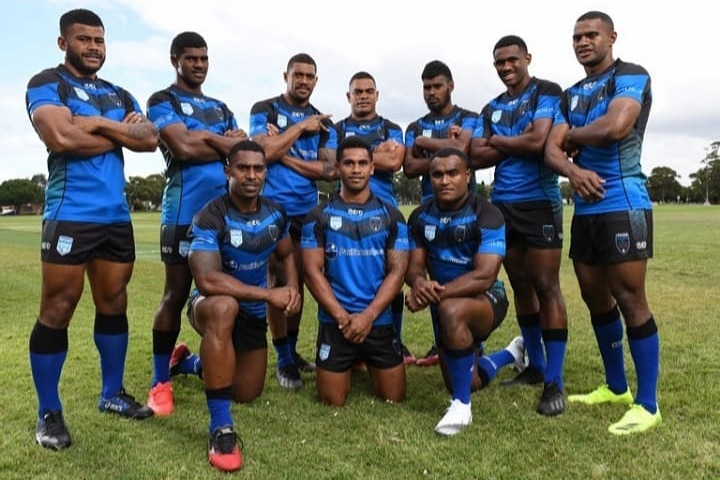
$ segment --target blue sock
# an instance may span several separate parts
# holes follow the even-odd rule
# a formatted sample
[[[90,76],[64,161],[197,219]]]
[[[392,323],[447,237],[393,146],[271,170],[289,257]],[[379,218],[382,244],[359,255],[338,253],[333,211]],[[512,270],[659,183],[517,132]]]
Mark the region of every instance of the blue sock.
[[[210,417],[210,424],[209,429],[211,434],[218,428],[229,426],[233,426],[234,422],[231,412],[231,386],[212,390],[206,390],[206,401]]]
[[[154,374],[152,384],[153,387],[159,383],[165,383],[170,380],[169,365],[171,354],[153,354],[153,360]]]
[[[645,409],[654,414],[657,410],[657,386],[659,374],[659,334],[653,316],[642,326],[627,329],[628,343],[636,371],[638,385],[634,403],[642,405]]]
[[[68,340],[67,329],[54,329],[44,326],[37,320],[31,333],[29,343],[29,356],[32,375],[38,397],[38,416],[42,417],[45,413],[52,410],[61,411],[62,407],[59,396],[58,385],[68,348]]]
[[[475,353],[473,345],[469,348],[461,350],[445,349],[443,355],[445,361],[452,385],[452,393],[453,399],[457,399],[466,404],[470,404],[471,385],[473,376],[474,360]]]
[[[568,329],[547,329],[542,332],[547,358],[547,364],[544,376],[544,383],[554,383],[562,390],[564,390],[563,373],[568,333]]]
[[[178,370],[180,374],[193,374],[202,377],[202,366],[200,356],[194,353],[192,353],[182,360],[178,366]]]
[[[162,331],[154,329],[152,331],[153,357],[153,376],[152,385],[153,387],[159,383],[164,383],[170,381],[170,371],[169,364],[171,355],[175,344],[179,335],[179,331]]]
[[[540,324],[540,317],[539,313],[529,315],[517,316],[518,323],[523,337],[525,347],[528,357],[528,363],[530,367],[541,373],[545,373],[546,363],[545,351],[543,345]]]
[[[279,339],[273,339],[273,345],[276,351],[278,359],[278,368],[282,369],[290,365],[295,364],[292,356],[292,352],[288,338],[284,337]]]
[[[128,325],[127,316],[123,314],[117,315],[103,315],[96,312],[94,330],[94,341],[100,355],[102,379],[102,397],[106,399],[113,397],[123,389],[124,369],[128,343]]]
[[[298,353],[297,352],[297,345],[299,334],[299,330],[292,330],[288,329],[287,333],[287,337],[291,353],[293,356]]]
[[[394,327],[396,340],[402,345],[403,344],[402,337],[403,314],[404,306],[404,297],[403,292],[400,292],[394,299],[391,304],[392,318],[392,322]]]
[[[484,373],[487,379],[487,384],[494,379],[501,368],[514,362],[515,358],[507,349],[503,349],[496,352],[480,357],[478,361],[478,366]]]
[[[613,393],[621,394],[628,390],[627,380],[625,371],[622,340],[623,340],[623,327],[618,308],[616,306],[608,312],[591,316],[591,320],[605,370],[606,382],[610,389]]]

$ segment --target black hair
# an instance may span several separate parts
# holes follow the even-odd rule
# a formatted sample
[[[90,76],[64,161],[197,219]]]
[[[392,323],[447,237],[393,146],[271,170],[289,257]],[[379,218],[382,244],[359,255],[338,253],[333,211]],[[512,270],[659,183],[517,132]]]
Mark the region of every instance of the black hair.
[[[598,19],[607,24],[612,32],[615,30],[614,23],[611,17],[607,14],[603,12],[599,11],[589,11],[578,17],[575,23],[588,20]]]
[[[65,13],[60,17],[59,24],[60,34],[64,36],[66,33],[69,27],[75,24],[79,24],[104,28],[103,22],[98,15],[91,11],[86,9],[74,9]]]
[[[317,66],[315,60],[309,55],[305,53],[299,53],[292,56],[289,60],[287,64],[286,71],[287,72],[292,68],[293,63],[298,63],[311,64],[317,71]]]
[[[348,149],[358,148],[365,149],[368,153],[372,160],[372,150],[370,144],[365,140],[361,137],[352,135],[344,138],[338,145],[336,152],[336,161],[339,162],[341,161],[345,150]]]
[[[238,142],[231,147],[227,155],[227,164],[231,164],[231,159],[239,152],[258,152],[262,154],[263,158],[265,158],[265,154],[264,150],[260,144],[254,141],[249,139],[245,139]]]
[[[447,65],[443,62],[438,60],[434,60],[426,64],[423,70],[421,75],[421,79],[424,80],[430,79],[441,75],[445,76],[449,81],[453,81],[452,73]]]
[[[498,40],[493,48],[493,54],[497,49],[514,45],[518,46],[523,53],[528,53],[528,49],[526,44],[524,40],[520,37],[516,35],[506,35]]]
[[[207,44],[204,38],[198,33],[190,31],[186,31],[177,35],[172,41],[170,51],[171,56],[176,57],[180,57],[186,48],[207,48]]]
[[[367,79],[371,80],[374,84],[376,83],[374,77],[369,73],[365,71],[360,71],[356,73],[350,78],[349,84],[350,84],[354,81],[360,79]]]
[[[446,158],[452,156],[457,156],[461,158],[469,170],[471,167],[471,163],[468,155],[464,152],[456,148],[452,147],[446,147],[439,150],[435,152],[431,159],[431,163],[435,158]]]

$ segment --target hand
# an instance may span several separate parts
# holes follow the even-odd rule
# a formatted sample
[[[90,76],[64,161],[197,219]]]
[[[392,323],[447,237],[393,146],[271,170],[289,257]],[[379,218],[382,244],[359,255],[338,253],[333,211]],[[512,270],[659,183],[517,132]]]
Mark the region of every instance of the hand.
[[[600,177],[596,172],[581,168],[573,164],[573,167],[568,175],[568,179],[571,185],[581,198],[587,202],[592,203],[603,199],[605,194],[604,184],[605,180]]]
[[[127,114],[122,123],[133,124],[142,123],[148,121],[149,121],[142,113],[136,112],[131,112]]]
[[[277,126],[273,124],[269,123],[266,125],[267,135],[270,136],[275,136],[280,134],[280,130],[278,126]]]
[[[393,152],[398,148],[399,144],[396,140],[386,140],[377,145],[374,150],[376,152]]]
[[[463,130],[461,126],[453,124],[449,128],[447,134],[447,138],[452,139],[458,139]]]
[[[301,304],[300,296],[296,288],[292,287],[285,286],[269,289],[269,295],[267,301],[268,304],[282,311],[285,316],[288,316],[298,312],[300,310]]]
[[[418,301],[414,291],[410,290],[405,296],[405,304],[409,311],[413,312],[417,312],[427,307],[427,304],[423,304]]]
[[[411,290],[411,294],[413,295],[416,302],[423,308],[429,304],[437,304],[441,302],[440,294],[446,288],[437,282],[420,277],[415,282]]]
[[[238,138],[239,140],[243,140],[248,138],[248,136],[246,132],[242,129],[234,129],[232,130],[227,130],[224,134],[225,137]]]
[[[349,323],[341,330],[345,339],[353,343],[358,344],[363,343],[372,328],[373,320],[372,316],[366,311],[349,315]]]
[[[313,115],[304,119],[303,121],[298,124],[304,132],[318,132],[321,130],[325,131],[329,131],[329,127],[325,123],[325,121],[329,120],[332,115],[330,114],[325,114],[321,115]]]

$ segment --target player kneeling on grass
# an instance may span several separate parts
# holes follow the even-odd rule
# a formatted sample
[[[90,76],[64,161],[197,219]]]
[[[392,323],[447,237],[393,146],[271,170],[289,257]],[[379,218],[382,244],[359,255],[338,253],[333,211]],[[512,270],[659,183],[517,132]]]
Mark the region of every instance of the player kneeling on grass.
[[[487,356],[478,356],[478,347],[504,320],[508,307],[504,286],[497,278],[505,253],[505,224],[501,212],[492,204],[470,192],[468,186],[472,173],[467,155],[458,149],[447,148],[437,151],[431,159],[429,167],[433,196],[413,211],[409,220],[410,260],[405,282],[412,288],[406,296],[406,306],[415,313],[429,306],[439,348],[440,362],[445,384],[452,393],[452,403],[434,430],[440,435],[455,435],[472,422],[470,392],[489,384],[501,367],[514,363],[522,367],[524,351],[522,337],[517,337],[504,349]]]
[[[230,408],[232,400],[248,402],[260,395],[264,387],[267,358],[267,325],[265,317],[266,306],[270,305],[289,315],[299,311],[300,299],[297,288],[297,272],[293,257],[286,212],[277,204],[259,196],[266,174],[265,156],[260,144],[245,139],[231,148],[225,169],[229,184],[228,193],[208,203],[192,220],[189,263],[197,288],[189,300],[189,315],[192,326],[201,334],[200,355],[208,409],[210,414],[210,438],[208,448],[208,458],[211,465],[223,471],[233,471],[241,468],[243,462]],[[267,267],[269,256],[274,253],[282,260],[289,279],[286,287],[267,288]]]
[[[395,334],[391,304],[401,289],[408,261],[407,225],[402,215],[397,209],[382,201],[370,191],[369,183],[374,167],[371,149],[363,139],[351,135],[341,142],[337,150],[337,167],[340,179],[340,191],[325,204],[317,207],[308,215],[303,226],[301,243],[304,272],[307,286],[318,304],[319,325],[316,360],[316,382],[319,398],[324,403],[335,406],[344,406],[350,390],[352,367],[360,360],[367,365],[374,393],[387,401],[398,402],[405,398],[406,380],[401,346]]]

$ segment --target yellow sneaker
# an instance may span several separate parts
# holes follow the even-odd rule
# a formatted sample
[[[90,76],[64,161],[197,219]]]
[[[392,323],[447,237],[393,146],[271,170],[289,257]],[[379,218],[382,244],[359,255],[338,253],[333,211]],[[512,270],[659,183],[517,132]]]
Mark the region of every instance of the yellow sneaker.
[[[620,394],[614,393],[606,384],[601,386],[589,393],[585,394],[576,394],[568,396],[568,402],[577,402],[592,405],[607,403],[616,403],[630,405],[633,403],[633,398],[629,389]]]
[[[659,408],[654,415],[648,411],[642,406],[638,404],[634,404],[625,414],[620,421],[611,425],[608,429],[609,432],[616,435],[625,435],[644,432],[662,423],[662,419]]]

